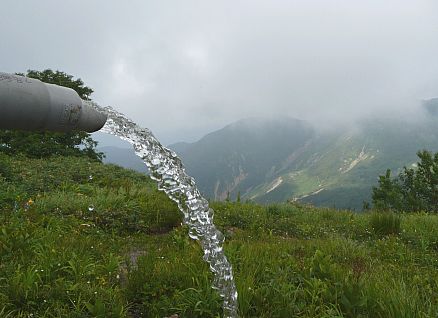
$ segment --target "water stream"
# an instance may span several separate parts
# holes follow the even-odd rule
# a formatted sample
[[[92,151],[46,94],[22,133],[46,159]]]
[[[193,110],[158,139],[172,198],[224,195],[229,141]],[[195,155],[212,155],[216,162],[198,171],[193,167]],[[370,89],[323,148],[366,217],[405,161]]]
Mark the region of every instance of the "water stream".
[[[194,179],[186,174],[182,162],[174,152],[162,146],[149,129],[142,128],[122,114],[109,107],[102,108],[93,102],[86,102],[98,111],[108,113],[108,119],[101,131],[117,136],[133,145],[136,155],[140,157],[149,168],[151,178],[157,181],[159,190],[163,191],[174,201],[178,204],[179,209],[183,214],[183,223],[189,226],[189,237],[199,241],[204,253],[203,259],[209,263],[210,268],[214,275],[213,288],[217,289],[223,300],[223,317],[237,317],[237,292],[233,277],[232,268],[225,255],[222,246],[224,239],[223,235],[215,226],[213,222],[213,210],[209,207],[208,202],[200,193],[195,184]]]

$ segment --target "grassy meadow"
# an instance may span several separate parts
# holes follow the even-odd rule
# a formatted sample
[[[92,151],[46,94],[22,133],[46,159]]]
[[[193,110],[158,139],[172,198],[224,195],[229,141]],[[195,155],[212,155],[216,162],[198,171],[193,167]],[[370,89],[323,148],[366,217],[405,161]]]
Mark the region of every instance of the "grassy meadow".
[[[171,317],[221,317],[221,299],[211,287],[212,278],[198,243],[189,239],[176,205],[155,189],[156,185],[148,177],[128,170],[78,157],[57,157],[41,160],[0,154],[0,317]],[[438,216],[429,214],[357,213],[292,204],[262,205],[234,202],[212,202],[216,223],[226,236],[225,251],[233,266],[239,295],[239,317],[438,317]]]

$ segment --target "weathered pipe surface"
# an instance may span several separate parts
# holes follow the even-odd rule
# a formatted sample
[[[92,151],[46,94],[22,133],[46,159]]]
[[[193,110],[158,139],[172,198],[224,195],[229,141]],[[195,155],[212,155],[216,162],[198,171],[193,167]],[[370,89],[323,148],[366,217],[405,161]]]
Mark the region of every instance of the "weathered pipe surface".
[[[97,111],[84,103],[77,93],[72,89],[51,84],[47,84],[35,79],[0,72],[0,129],[6,129],[40,131],[46,130],[50,131],[65,132],[75,130],[79,130],[89,132],[93,132],[102,128],[106,122],[107,116]]]

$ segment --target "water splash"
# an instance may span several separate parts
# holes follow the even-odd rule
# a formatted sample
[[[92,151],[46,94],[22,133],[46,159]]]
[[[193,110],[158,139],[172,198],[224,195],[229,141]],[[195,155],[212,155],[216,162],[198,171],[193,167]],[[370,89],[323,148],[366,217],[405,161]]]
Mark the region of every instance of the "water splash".
[[[183,221],[189,228],[189,237],[199,241],[204,253],[203,259],[208,262],[214,275],[213,288],[217,289],[224,301],[223,306],[224,317],[237,317],[237,291],[235,285],[231,266],[224,253],[222,246],[224,239],[222,234],[213,223],[213,211],[209,206],[207,200],[203,198],[196,186],[194,179],[187,175],[181,161],[174,152],[162,146],[149,129],[142,128],[122,114],[109,107],[103,108],[92,102],[87,102],[97,110],[108,114],[108,119],[101,131],[107,133],[115,135],[131,143],[137,155],[142,158],[150,170],[151,178],[157,181],[159,190],[163,191],[174,201],[178,204],[179,209],[184,215]]]

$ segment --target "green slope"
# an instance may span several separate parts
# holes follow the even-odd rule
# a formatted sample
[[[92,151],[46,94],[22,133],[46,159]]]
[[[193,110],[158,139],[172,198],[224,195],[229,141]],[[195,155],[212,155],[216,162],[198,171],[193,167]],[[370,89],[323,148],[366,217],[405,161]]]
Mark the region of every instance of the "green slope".
[[[275,189],[268,193],[266,189],[269,185],[260,188],[259,192],[251,193],[252,197],[261,202],[273,202],[272,198],[282,201],[287,200],[298,200],[324,206],[361,209],[363,201],[370,201],[372,186],[376,185],[378,176],[384,173],[388,168],[396,172],[404,166],[409,166],[417,161],[416,152],[421,149],[438,151],[438,128],[433,121],[426,121],[419,123],[374,120],[361,122],[353,133],[348,131],[335,133],[329,136],[320,136],[314,140],[315,144],[309,146],[307,154],[302,154],[302,163],[298,169],[277,176],[283,180],[283,189],[278,191],[285,195],[274,197]],[[284,189],[290,188],[289,192]]]
[[[211,287],[212,276],[207,265],[203,260],[200,245],[188,238],[187,229],[180,226],[181,218],[174,203],[157,191],[154,183],[146,176],[110,165],[105,165],[82,158],[54,157],[41,160],[16,156],[0,156],[0,317],[69,317],[168,317],[177,315],[182,318],[221,317],[221,298]],[[320,317],[435,317],[438,313],[438,275],[436,270],[438,254],[438,216],[423,214],[381,216],[315,208],[292,204],[263,206],[252,203],[246,204],[213,202],[216,223],[226,236],[225,251],[233,266],[239,295],[239,317]]]

